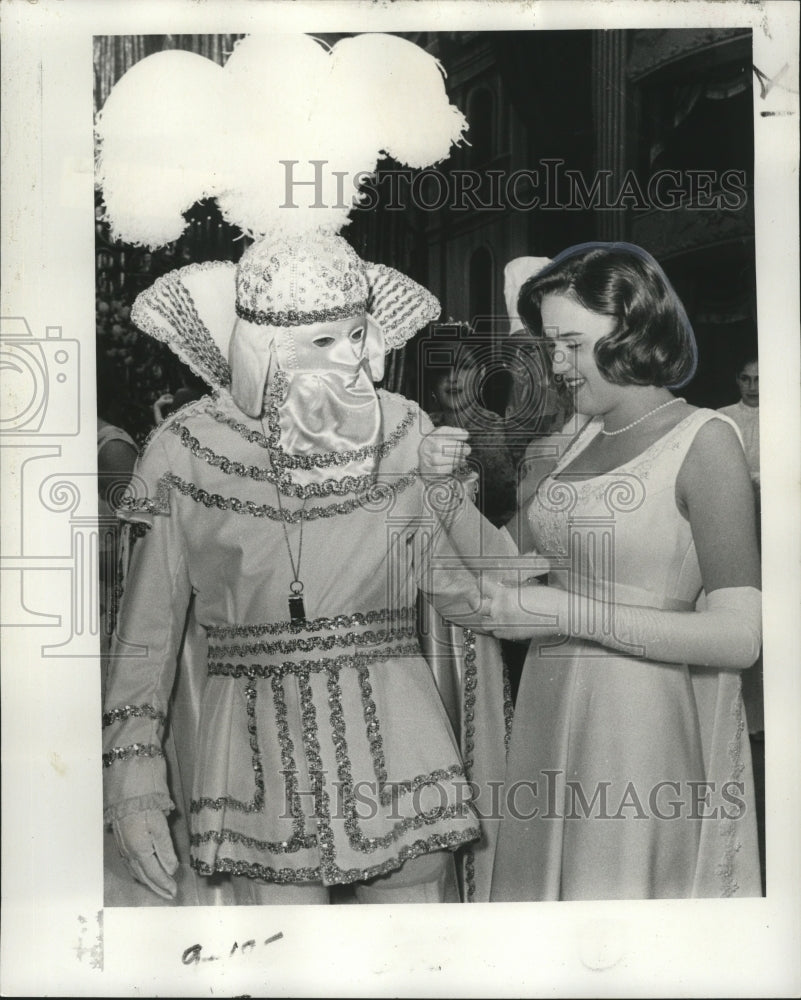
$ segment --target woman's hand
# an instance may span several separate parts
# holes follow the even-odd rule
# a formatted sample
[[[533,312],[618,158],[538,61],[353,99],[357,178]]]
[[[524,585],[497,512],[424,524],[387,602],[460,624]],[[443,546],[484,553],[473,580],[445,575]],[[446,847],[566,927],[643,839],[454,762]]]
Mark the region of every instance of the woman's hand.
[[[493,635],[499,638],[523,640],[535,637],[542,638],[565,633],[568,607],[566,592],[550,586],[541,585],[535,580],[527,580],[520,585],[494,582],[490,578],[482,588],[490,600],[488,612]]]
[[[174,404],[174,395],[170,393],[164,393],[154,402],[152,409],[155,423],[158,427],[165,419],[165,416],[163,412],[163,407]]]
[[[419,447],[419,461],[421,474],[425,477],[451,475],[462,465],[470,453],[470,447],[468,443],[468,432],[460,428],[442,426],[434,430],[423,438]]]

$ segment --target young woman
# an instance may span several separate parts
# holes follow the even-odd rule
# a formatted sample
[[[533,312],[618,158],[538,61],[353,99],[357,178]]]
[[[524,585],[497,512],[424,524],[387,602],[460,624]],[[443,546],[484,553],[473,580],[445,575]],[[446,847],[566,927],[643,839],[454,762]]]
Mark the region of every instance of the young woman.
[[[518,515],[523,544],[552,560],[547,586],[529,582],[493,587],[492,615],[497,635],[531,639],[515,711],[492,888],[494,901],[758,895],[760,886],[749,745],[743,719],[739,672],[757,659],[761,639],[760,570],[754,522],[754,499],[741,441],[732,422],[714,411],[694,408],[670,391],[691,378],[696,358],[693,333],[682,307],[661,269],[647,253],[628,244],[593,244],[570,248],[522,287],[518,308],[532,334],[549,338],[555,372],[574,393],[576,410],[592,418]]]

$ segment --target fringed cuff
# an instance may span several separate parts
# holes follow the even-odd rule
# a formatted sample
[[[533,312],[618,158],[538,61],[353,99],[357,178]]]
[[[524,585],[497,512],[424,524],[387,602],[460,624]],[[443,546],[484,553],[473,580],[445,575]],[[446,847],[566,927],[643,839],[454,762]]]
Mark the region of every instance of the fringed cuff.
[[[104,824],[111,824],[114,820],[123,818],[131,814],[145,811],[158,809],[167,814],[175,808],[174,804],[167,793],[153,792],[133,798],[125,799],[118,803],[108,806],[104,811]]]

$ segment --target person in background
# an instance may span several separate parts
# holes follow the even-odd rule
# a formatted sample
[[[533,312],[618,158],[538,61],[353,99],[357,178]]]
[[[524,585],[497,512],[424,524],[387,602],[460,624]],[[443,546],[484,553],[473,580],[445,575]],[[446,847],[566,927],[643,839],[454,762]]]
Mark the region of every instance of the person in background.
[[[760,478],[759,409],[759,368],[758,359],[751,355],[740,368],[735,378],[740,395],[740,402],[720,408],[718,412],[722,413],[734,421],[740,431],[751,477],[755,487],[759,488]]]
[[[757,527],[758,535],[761,508],[760,475],[759,408],[759,365],[755,355],[749,355],[738,371],[735,379],[741,397],[738,403],[721,408],[717,411],[733,420],[739,429],[755,494]],[[744,675],[743,692],[749,729],[752,736],[764,733],[763,675],[761,655],[754,669]]]
[[[99,589],[101,668],[102,686],[105,688],[106,661],[114,626],[119,559],[120,532],[116,514],[116,500],[121,496],[129,482],[138,456],[138,448],[132,436],[118,424],[125,420],[118,404],[121,375],[116,366],[106,358],[100,357],[97,368],[97,407],[98,520],[99,534]]]
[[[436,374],[431,393],[431,408],[428,415],[435,427],[448,426],[467,430],[470,450],[469,465],[478,473],[478,493],[476,504],[489,521],[497,527],[506,523],[516,511],[516,471],[507,441],[505,420],[496,413],[485,406],[481,397],[482,367],[468,349],[460,352],[453,367]]]
[[[208,391],[201,379],[194,375],[191,371],[187,370],[186,374],[181,377],[182,384],[174,393],[166,392],[156,399],[152,407],[155,426],[159,426],[170,414],[184,406],[202,397]]]
[[[720,408],[718,412],[732,419],[739,429],[755,494],[757,529],[759,535],[761,512],[760,450],[759,427],[759,364],[755,354],[749,354],[737,372],[736,382],[740,395],[740,402]],[[743,695],[754,763],[763,878],[765,869],[764,808],[764,683],[763,658],[761,654],[753,668],[743,674]]]

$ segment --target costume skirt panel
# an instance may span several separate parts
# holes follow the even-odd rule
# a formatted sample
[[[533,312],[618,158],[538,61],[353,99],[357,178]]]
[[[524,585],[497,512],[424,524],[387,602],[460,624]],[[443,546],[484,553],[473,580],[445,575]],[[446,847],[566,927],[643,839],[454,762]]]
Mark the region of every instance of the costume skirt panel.
[[[224,636],[210,637],[209,664],[198,733],[198,759],[190,808],[192,866],[200,873],[228,872],[272,882],[348,883],[387,873],[413,857],[441,849],[453,849],[478,837],[479,830],[455,739],[430,669],[420,653],[412,620],[406,628],[378,633],[358,627],[320,656],[328,641],[318,638],[230,644]]]

